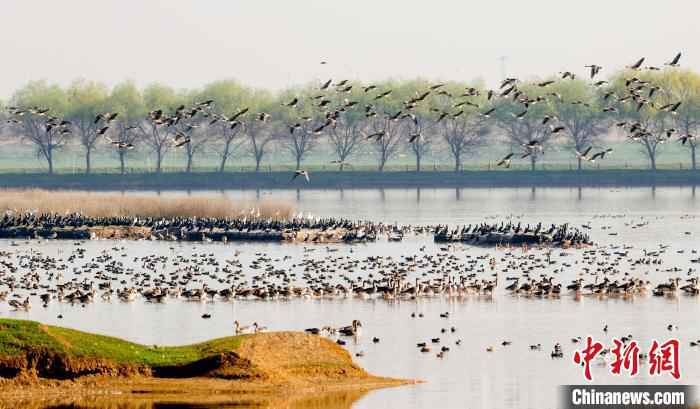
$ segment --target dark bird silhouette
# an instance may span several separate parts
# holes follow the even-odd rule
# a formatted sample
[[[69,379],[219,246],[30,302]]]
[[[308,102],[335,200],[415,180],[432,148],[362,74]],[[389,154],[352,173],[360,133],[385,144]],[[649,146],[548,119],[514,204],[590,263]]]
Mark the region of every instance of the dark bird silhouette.
[[[673,67],[677,67],[679,66],[679,62],[682,56],[682,53],[680,52],[669,62],[664,64],[667,66]]]
[[[297,177],[302,176],[305,178],[307,183],[311,182],[310,181],[308,172],[305,170],[296,170],[290,182],[295,180]]]

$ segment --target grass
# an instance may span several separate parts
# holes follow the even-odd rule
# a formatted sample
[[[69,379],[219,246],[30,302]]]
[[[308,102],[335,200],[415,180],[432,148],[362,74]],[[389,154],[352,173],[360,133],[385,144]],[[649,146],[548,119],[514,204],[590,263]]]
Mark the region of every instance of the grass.
[[[229,198],[223,196],[213,197],[198,197],[194,196],[171,198],[155,196],[142,196],[131,194],[113,194],[78,191],[51,191],[38,189],[22,190],[0,190],[0,211],[52,213],[80,213],[84,215],[96,217],[172,217],[176,216],[187,217],[211,217],[222,218],[243,215],[264,218],[288,218],[292,213],[292,207],[281,203],[269,201],[254,205],[236,204]]]
[[[14,356],[30,350],[41,350],[76,358],[91,358],[108,359],[120,364],[146,365],[152,367],[157,367],[188,364],[220,353],[233,351],[240,347],[243,336],[226,337],[192,345],[172,347],[164,347],[146,346],[111,337],[93,334],[60,327],[48,326],[32,321],[0,319],[0,356]]]
[[[610,140],[597,144],[594,150],[611,147],[615,152],[594,164],[584,163],[586,169],[647,169],[649,163],[639,144],[616,140]],[[33,145],[12,142],[3,144],[0,150],[0,173],[45,173],[48,165],[37,155]],[[464,170],[491,170],[497,161],[513,149],[508,143],[497,140],[479,148],[464,159]],[[71,144],[56,152],[54,166],[57,173],[75,174],[84,172],[85,161],[83,149],[79,145]],[[660,145],[657,161],[658,169],[688,169],[690,165],[690,150],[678,143]],[[577,166],[572,148],[562,145],[554,145],[548,148],[538,167],[543,170],[572,170]],[[325,141],[304,157],[302,167],[311,171],[324,171],[337,170],[337,166],[329,163],[335,157],[332,150]],[[292,171],[296,167],[294,158],[282,146],[273,145],[261,164],[261,171]],[[423,158],[422,165],[424,170],[450,171],[454,168],[453,161],[444,144],[434,143]],[[110,146],[98,145],[92,156],[92,172],[97,173],[119,173],[119,165],[115,152]],[[154,157],[145,146],[140,146],[127,157],[126,169],[128,173],[150,173],[155,169]],[[361,145],[348,161],[356,171],[373,171],[377,169],[377,156],[371,145]],[[218,155],[214,147],[206,147],[195,156],[193,164],[194,172],[215,172],[219,165]],[[415,157],[407,145],[401,145],[401,150],[386,164],[386,171],[413,171],[415,167]],[[255,163],[247,150],[242,148],[228,161],[226,169],[228,173],[250,172],[254,170]],[[163,172],[183,172],[186,162],[186,156],[182,150],[171,150],[162,163]],[[513,160],[513,169],[528,169],[528,160]]]

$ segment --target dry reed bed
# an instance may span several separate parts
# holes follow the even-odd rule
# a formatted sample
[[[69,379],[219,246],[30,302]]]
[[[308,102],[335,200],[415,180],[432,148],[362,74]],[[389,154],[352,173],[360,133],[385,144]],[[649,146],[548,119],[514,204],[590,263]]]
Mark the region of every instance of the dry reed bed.
[[[65,214],[70,213],[79,213],[85,216],[98,217],[200,217],[229,218],[239,217],[284,219],[292,216],[294,210],[289,204],[272,201],[265,201],[257,203],[240,203],[224,196],[198,196],[176,197],[146,196],[124,193],[107,193],[80,191],[52,191],[37,189],[29,190],[0,190],[0,211],[20,213],[28,212]]]

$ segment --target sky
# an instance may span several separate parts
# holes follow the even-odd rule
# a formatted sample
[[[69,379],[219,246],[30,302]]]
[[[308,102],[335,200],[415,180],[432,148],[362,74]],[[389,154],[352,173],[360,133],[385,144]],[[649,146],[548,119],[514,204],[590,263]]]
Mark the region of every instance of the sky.
[[[644,56],[651,65],[661,65],[679,52],[685,53],[680,65],[700,71],[700,23],[696,22],[700,11],[700,2],[687,0],[438,0],[65,0],[1,0],[0,10],[0,99],[6,99],[28,81],[42,79],[65,86],[78,77],[102,82],[111,86],[128,78],[142,85],[157,81],[179,88],[194,88],[215,80],[233,78],[252,86],[274,89],[328,78],[370,81],[421,77],[436,80],[482,80],[493,87],[502,77],[501,57],[505,57],[505,75],[523,78],[542,77],[567,69],[584,74],[586,65],[593,63],[604,66],[603,76]]]

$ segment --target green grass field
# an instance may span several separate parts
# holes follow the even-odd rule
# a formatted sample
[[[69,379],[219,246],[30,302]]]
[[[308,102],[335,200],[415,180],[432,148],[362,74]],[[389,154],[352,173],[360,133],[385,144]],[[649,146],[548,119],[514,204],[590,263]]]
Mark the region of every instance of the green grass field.
[[[233,351],[240,346],[241,336],[221,338],[198,344],[174,347],[160,347],[139,345],[116,338],[98,335],[65,328],[43,325],[37,322],[6,319],[0,319],[0,356],[13,356],[31,350],[39,350],[77,358],[91,358],[108,359],[117,363],[145,365],[152,367],[157,367],[188,364],[220,353]]]
[[[0,173],[37,173],[46,172],[47,166],[45,161],[38,157],[33,146],[24,144],[5,144],[0,151]],[[605,159],[594,164],[585,163],[584,167],[590,169],[645,169],[649,167],[649,163],[640,145],[627,142],[605,143],[604,147],[612,147],[615,151]],[[463,159],[463,170],[491,170],[497,161],[512,149],[506,144],[497,143],[479,148],[474,155]],[[657,161],[658,169],[690,169],[690,150],[677,143],[670,143],[660,146]],[[83,173],[85,166],[84,152],[80,147],[71,145],[63,148],[55,154],[55,173]],[[576,159],[571,149],[558,145],[547,151],[538,164],[538,170],[568,170],[576,168]],[[119,171],[119,162],[115,152],[108,147],[101,145],[92,154],[92,170],[96,173],[115,173]],[[261,168],[265,171],[289,171],[297,167],[290,153],[277,145],[262,161]],[[304,159],[302,167],[311,171],[337,170],[337,166],[329,163],[335,158],[328,146],[320,145]],[[445,171],[454,169],[454,162],[445,149],[437,146],[422,159],[422,171]],[[153,155],[143,147],[130,153],[127,159],[127,172],[132,173],[152,172],[155,167]],[[369,146],[362,146],[348,162],[352,165],[345,170],[368,171],[377,169],[376,153]],[[395,155],[387,164],[385,171],[415,171],[415,158],[410,149],[405,149]],[[211,172],[218,170],[219,158],[211,147],[194,156],[194,171]],[[254,170],[255,162],[246,150],[242,150],[228,161],[226,171],[231,172],[248,172]],[[186,157],[182,150],[170,150],[163,161],[163,172],[180,172],[185,169]],[[512,164],[512,169],[529,169],[529,162],[525,159],[515,159]]]

